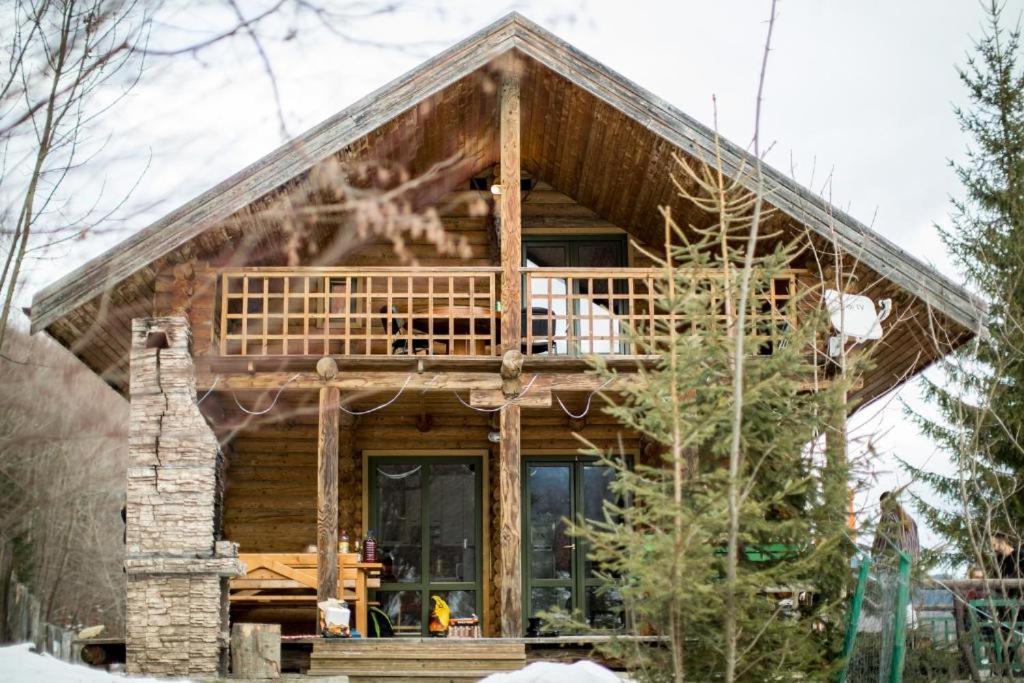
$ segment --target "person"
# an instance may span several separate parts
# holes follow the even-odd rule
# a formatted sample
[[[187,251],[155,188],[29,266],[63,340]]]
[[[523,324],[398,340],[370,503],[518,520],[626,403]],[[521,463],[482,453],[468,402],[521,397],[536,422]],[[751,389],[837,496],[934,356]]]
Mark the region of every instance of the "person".
[[[917,523],[897,501],[893,491],[887,491],[882,493],[879,500],[881,513],[876,529],[876,533],[872,547],[872,556],[876,558],[889,558],[898,557],[901,552],[907,554],[915,564],[920,559],[920,548]]]
[[[997,673],[1004,673],[1014,677],[1024,675],[1024,668],[1021,664],[1022,649],[1024,649],[1020,633],[1022,614],[1021,589],[1017,586],[1002,586],[993,590],[992,597],[1000,600],[995,609],[995,620],[990,615],[984,615],[991,623],[985,625],[992,641],[996,641],[996,628],[999,632],[1000,647],[1007,650],[1005,660],[1000,663]],[[1019,543],[1014,543],[1010,535],[1004,532],[994,532],[990,538],[990,546],[993,553],[993,568],[997,579],[1022,579],[1021,554],[1021,547]],[[980,611],[984,612],[985,608],[981,606]]]
[[[899,580],[898,565],[901,554],[906,554],[915,563],[919,557],[919,542],[916,522],[897,502],[893,491],[885,491],[879,499],[881,511],[871,551],[874,567],[874,581],[869,582],[859,630],[880,634],[881,643],[892,643],[895,636],[893,630],[896,589]],[[909,601],[906,607],[906,624],[912,628],[916,621],[916,615]]]
[[[991,547],[994,555],[995,565],[999,578],[1008,579],[1017,579],[1022,578],[1021,553],[1021,547],[1012,543],[1009,535],[1003,532],[995,532],[991,538]]]

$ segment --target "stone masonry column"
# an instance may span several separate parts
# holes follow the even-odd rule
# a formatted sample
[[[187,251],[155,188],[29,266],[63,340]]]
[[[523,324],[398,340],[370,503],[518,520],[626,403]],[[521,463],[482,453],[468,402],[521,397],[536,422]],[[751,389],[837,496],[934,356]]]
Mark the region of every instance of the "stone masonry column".
[[[197,407],[189,325],[183,316],[134,319],[130,361],[130,414],[125,567],[127,578],[126,615],[127,668],[130,673],[180,676],[223,673],[229,641],[227,579],[242,573],[235,544],[219,540],[215,511],[220,485],[218,478],[220,450],[215,436]]]

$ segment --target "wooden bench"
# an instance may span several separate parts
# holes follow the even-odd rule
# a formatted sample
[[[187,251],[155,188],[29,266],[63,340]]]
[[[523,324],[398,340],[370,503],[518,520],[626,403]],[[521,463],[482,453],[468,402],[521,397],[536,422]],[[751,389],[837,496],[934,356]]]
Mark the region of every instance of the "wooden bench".
[[[239,558],[247,568],[244,576],[231,579],[229,600],[233,604],[265,604],[315,607],[317,583],[317,553],[240,553]],[[356,553],[338,553],[339,577],[337,591],[338,598],[346,601],[355,614],[356,628],[365,638],[367,626],[367,589],[380,586],[380,563],[363,563]]]

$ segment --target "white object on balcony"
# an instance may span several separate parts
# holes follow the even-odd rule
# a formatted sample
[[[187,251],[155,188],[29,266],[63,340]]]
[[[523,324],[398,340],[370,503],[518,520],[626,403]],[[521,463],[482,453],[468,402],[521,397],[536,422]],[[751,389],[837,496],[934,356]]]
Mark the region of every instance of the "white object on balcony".
[[[843,347],[848,339],[853,339],[855,343],[881,339],[883,332],[881,324],[890,314],[892,309],[892,299],[884,299],[877,302],[881,311],[877,311],[873,300],[866,296],[844,293],[834,290],[824,290],[824,300],[829,312],[832,325],[839,334],[829,338],[829,355],[835,357],[840,355]]]

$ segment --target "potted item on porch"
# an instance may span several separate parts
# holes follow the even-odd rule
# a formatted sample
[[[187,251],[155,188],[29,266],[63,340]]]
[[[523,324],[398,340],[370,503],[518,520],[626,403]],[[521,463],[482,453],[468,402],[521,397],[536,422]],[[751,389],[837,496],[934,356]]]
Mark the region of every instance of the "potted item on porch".
[[[480,638],[481,635],[478,616],[474,614],[472,616],[458,618],[452,617],[449,621],[449,638]]]
[[[446,602],[435,594],[432,598],[434,604],[431,613],[428,628],[430,636],[435,637],[446,637],[448,634],[450,618],[450,609]]]
[[[346,638],[351,636],[350,627],[351,612],[347,605],[344,601],[333,598],[318,602],[319,622],[321,635],[326,638]]]
[[[339,552],[343,554],[350,554],[350,538],[347,530],[342,530],[339,540]]]
[[[368,608],[368,632],[367,637],[372,638],[389,638],[395,636],[393,624],[388,614],[375,605]]]

